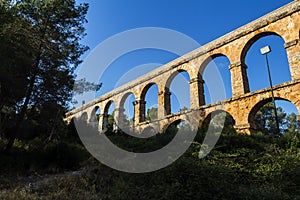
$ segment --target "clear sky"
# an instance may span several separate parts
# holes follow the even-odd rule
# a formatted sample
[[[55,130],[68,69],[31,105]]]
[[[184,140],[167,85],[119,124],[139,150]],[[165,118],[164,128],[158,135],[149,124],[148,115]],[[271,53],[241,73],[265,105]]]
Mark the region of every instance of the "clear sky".
[[[87,18],[89,22],[86,25],[87,35],[82,42],[90,47],[90,51],[83,56],[84,60],[89,55],[96,46],[110,37],[121,32],[131,29],[145,27],[159,27],[171,29],[182,33],[190,37],[202,45],[214,40],[288,3],[293,0],[233,0],[226,1],[220,0],[211,1],[197,0],[173,0],[171,1],[163,0],[77,0],[78,3],[85,2],[89,3],[90,7]],[[112,90],[116,85],[125,82],[124,75],[137,66],[142,66],[144,73],[170,61],[178,56],[168,52],[148,49],[149,50],[133,52],[121,57],[113,63],[109,70],[105,72],[106,77],[100,80],[104,85],[96,96],[99,96]],[[273,68],[272,74],[275,84],[285,81],[290,79],[288,69],[283,70],[278,67],[287,65],[287,61],[283,59],[277,61],[278,55],[285,56],[282,47],[283,42],[279,38],[269,37],[255,43],[250,50],[246,60],[248,67],[248,71],[251,91],[268,87],[268,81],[264,63],[265,61],[258,51],[264,45],[271,43],[273,58],[270,58],[270,64]],[[220,70],[222,74],[228,74],[222,77],[226,84],[226,98],[231,96],[230,76],[228,68],[229,62],[224,58],[220,58],[215,61],[218,67],[223,66]],[[148,103],[153,105],[157,102],[149,98]],[[257,71],[252,65],[257,65],[262,68]],[[293,107],[285,105],[289,111],[294,111]],[[181,104],[188,107],[184,101]],[[147,67],[143,65],[153,63]],[[208,104],[211,99],[206,99]]]

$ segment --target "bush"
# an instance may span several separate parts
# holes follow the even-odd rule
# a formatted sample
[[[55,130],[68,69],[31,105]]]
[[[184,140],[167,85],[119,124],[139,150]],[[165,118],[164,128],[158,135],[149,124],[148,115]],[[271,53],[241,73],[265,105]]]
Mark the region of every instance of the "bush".
[[[151,199],[165,200],[170,199],[268,199],[300,199],[299,183],[300,179],[300,158],[299,147],[295,146],[292,152],[283,137],[277,138],[262,135],[250,136],[245,136],[223,133],[214,149],[203,159],[198,159],[198,153],[202,143],[193,143],[186,153],[171,165],[157,171],[141,174],[131,174],[117,171],[103,165],[90,156],[81,145],[75,142],[52,141],[45,144],[45,140],[34,140],[29,143],[29,150],[25,150],[27,146],[22,144],[18,145],[20,150],[17,157],[2,157],[1,169],[16,165],[22,168],[27,168],[35,164],[37,169],[46,168],[45,172],[58,172],[68,169],[72,170],[80,168],[81,163],[85,163],[82,173],[78,179],[63,179],[34,192],[43,196],[51,198],[62,196],[66,199],[80,198],[91,199],[107,199],[111,200],[128,199],[134,200]],[[127,148],[139,151],[149,151],[151,146],[161,145],[171,139],[171,135],[153,137],[143,143],[139,140],[132,140],[129,136],[113,133],[108,133],[109,137],[119,146],[123,145]],[[7,179],[2,179],[1,187],[8,183]],[[31,198],[33,194],[26,194],[22,198]],[[13,190],[14,184],[7,188]],[[293,140],[289,140],[291,145]]]
[[[89,155],[87,151],[81,146],[77,144],[75,144],[59,141],[55,141],[57,142],[51,142],[45,145],[40,156],[41,161],[40,165],[44,168],[44,167],[51,166],[50,170],[55,170],[55,168],[59,170],[74,170],[79,168],[81,163],[89,158]]]

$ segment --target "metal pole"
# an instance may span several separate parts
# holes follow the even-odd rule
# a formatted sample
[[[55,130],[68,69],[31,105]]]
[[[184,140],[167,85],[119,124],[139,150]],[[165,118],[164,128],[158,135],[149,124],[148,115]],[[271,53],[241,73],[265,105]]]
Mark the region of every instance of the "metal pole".
[[[268,72],[269,80],[271,91],[272,97],[272,101],[274,108],[275,119],[276,121],[277,131],[278,135],[280,135],[280,131],[278,118],[276,104],[275,102],[273,88],[272,81],[271,77],[269,64],[268,59],[267,53],[265,54],[266,56],[266,61]]]

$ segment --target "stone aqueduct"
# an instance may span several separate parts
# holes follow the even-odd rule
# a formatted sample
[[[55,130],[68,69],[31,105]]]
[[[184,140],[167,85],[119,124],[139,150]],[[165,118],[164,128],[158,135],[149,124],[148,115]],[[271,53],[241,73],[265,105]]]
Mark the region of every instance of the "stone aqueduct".
[[[125,100],[130,94],[134,94],[136,100],[134,103],[134,130],[138,133],[142,132],[146,127],[151,127],[159,132],[163,132],[168,125],[178,120],[184,120],[188,119],[194,124],[201,126],[205,119],[213,113],[222,110],[230,114],[235,119],[235,128],[238,133],[247,134],[251,134],[255,132],[255,126],[253,119],[255,114],[261,106],[267,102],[271,101],[271,88],[250,92],[247,74],[247,67],[245,63],[245,56],[252,44],[262,37],[269,35],[276,35],[281,37],[284,41],[284,48],[286,49],[291,77],[291,81],[274,86],[274,93],[275,99],[280,99],[292,102],[296,107],[300,114],[300,41],[299,37],[300,33],[300,1],[296,0],[246,25],[179,58],[104,95],[80,107],[70,111],[66,115],[66,120],[69,121],[73,118],[81,118],[84,114],[89,122],[95,122],[95,110],[100,108],[101,114],[97,123],[100,130],[105,130],[109,107],[113,101],[116,108],[114,114],[116,123],[121,125],[123,114]],[[231,63],[229,67],[231,77],[232,97],[223,101],[205,105],[204,90],[202,75],[207,63],[212,59],[221,55],[226,56]],[[174,77],[177,73],[183,71],[187,72],[190,78],[189,82],[190,88],[190,109],[174,114],[170,114],[170,97],[169,86]],[[155,83],[158,87],[158,119],[153,121],[145,121],[145,96],[149,87]]]

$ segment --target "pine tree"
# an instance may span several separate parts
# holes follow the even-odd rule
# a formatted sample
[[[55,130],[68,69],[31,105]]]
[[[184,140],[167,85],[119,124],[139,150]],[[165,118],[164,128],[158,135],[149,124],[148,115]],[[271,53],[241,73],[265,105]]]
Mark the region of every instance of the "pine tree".
[[[9,9],[13,11],[15,16],[23,20],[21,33],[24,43],[19,44],[28,51],[29,56],[29,62],[25,62],[28,73],[23,74],[28,83],[25,86],[25,93],[22,99],[19,103],[18,115],[14,131],[11,132],[8,144],[6,150],[9,151],[12,146],[17,135],[19,134],[26,115],[29,108],[36,108],[40,109],[50,102],[55,102],[58,106],[65,107],[70,99],[72,94],[72,90],[74,82],[74,71],[81,62],[80,57],[87,49],[87,47],[79,43],[85,34],[85,30],[83,25],[87,22],[85,17],[89,6],[85,4],[76,5],[75,0],[50,0],[46,1],[36,0],[18,0],[10,5]],[[24,50],[19,54],[24,55]],[[23,57],[18,61],[22,62]]]

